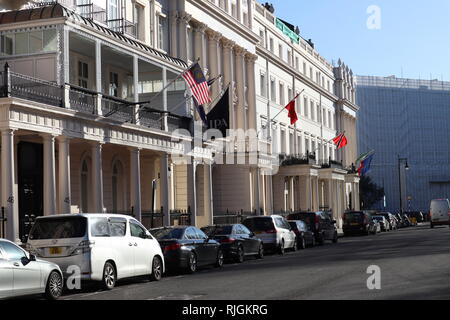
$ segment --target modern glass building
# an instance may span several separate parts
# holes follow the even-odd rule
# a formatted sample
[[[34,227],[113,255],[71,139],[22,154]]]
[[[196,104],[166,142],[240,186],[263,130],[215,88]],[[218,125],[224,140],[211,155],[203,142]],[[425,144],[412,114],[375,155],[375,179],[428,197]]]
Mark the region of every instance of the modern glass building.
[[[376,204],[374,209],[385,209],[394,212],[399,211],[401,201],[404,210],[415,210],[428,211],[431,198],[450,198],[450,82],[444,82],[436,80],[416,80],[387,77],[357,76],[357,103],[360,107],[357,124],[358,140],[358,148],[360,153],[372,150],[376,151],[371,170],[368,174],[379,185],[385,188],[386,200]]]

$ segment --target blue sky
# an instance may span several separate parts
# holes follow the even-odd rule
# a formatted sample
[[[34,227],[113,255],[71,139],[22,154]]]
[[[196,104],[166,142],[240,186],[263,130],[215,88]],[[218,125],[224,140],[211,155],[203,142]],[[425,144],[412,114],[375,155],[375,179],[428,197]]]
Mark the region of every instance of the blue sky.
[[[353,69],[354,73],[359,75],[402,76],[406,78],[437,79],[450,81],[450,1],[446,0],[293,0],[272,0],[276,16],[298,26],[301,31],[301,36],[307,39],[311,38],[320,54],[330,61],[340,58]],[[380,8],[381,26],[380,30],[370,30],[367,26],[368,17],[367,8],[374,4]]]

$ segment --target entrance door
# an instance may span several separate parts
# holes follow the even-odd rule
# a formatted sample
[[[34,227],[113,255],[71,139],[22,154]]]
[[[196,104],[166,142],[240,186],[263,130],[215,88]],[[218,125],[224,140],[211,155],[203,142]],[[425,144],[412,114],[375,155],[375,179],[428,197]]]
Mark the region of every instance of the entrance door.
[[[19,229],[20,238],[22,242],[26,241],[29,232],[33,221],[35,218],[43,215],[43,145],[34,143],[24,142],[20,142],[17,149],[18,179],[18,189],[19,201],[18,205],[19,209],[19,218],[20,222]]]

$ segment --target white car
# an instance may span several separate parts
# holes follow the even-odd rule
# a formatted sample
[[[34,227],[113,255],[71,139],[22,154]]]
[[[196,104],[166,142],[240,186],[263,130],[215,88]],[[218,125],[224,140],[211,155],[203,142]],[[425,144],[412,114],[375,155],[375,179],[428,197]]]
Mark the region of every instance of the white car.
[[[37,219],[30,233],[26,248],[37,256],[54,263],[60,266],[65,276],[73,278],[78,276],[82,280],[88,280],[101,281],[105,289],[110,290],[115,286],[117,280],[138,276],[148,275],[150,279],[156,281],[160,280],[165,270],[164,257],[158,242],[137,220],[129,216],[110,214],[68,214],[42,217]],[[74,275],[75,271],[79,275]]]
[[[431,221],[430,224],[431,228],[434,228],[434,226],[439,225],[450,225],[450,203],[448,199],[436,199],[431,201],[430,208],[430,217]]]
[[[297,250],[297,242],[296,235],[289,223],[284,217],[276,215],[270,216],[256,216],[245,219],[242,224],[255,233],[256,237],[262,240],[265,250],[275,250],[284,255],[285,250],[288,249]]]
[[[58,299],[61,295],[63,287],[63,275],[59,267],[55,264],[46,261],[38,260],[33,256],[12,242],[4,239],[0,239],[0,299],[37,294],[45,294],[47,298],[53,300]]]

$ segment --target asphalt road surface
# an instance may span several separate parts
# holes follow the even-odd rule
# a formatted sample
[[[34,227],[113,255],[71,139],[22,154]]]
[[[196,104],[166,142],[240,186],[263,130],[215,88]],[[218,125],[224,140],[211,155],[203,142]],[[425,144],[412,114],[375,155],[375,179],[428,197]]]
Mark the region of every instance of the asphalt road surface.
[[[150,282],[143,279],[135,279],[122,282],[112,291],[102,291],[95,285],[87,285],[81,291],[65,293],[62,299],[72,300],[81,299],[108,300],[121,299],[144,300],[283,300],[310,299],[450,299],[450,229],[446,227],[431,229],[427,225],[380,234],[374,236],[343,238],[336,244],[327,243],[323,246],[286,254],[285,256],[273,255],[267,256],[262,260],[250,259],[243,264],[227,264],[221,269],[204,269],[193,275],[173,275],[164,277],[160,282]],[[372,265],[380,266],[381,272],[381,290],[368,290],[367,279],[371,276],[367,272],[367,268]]]

